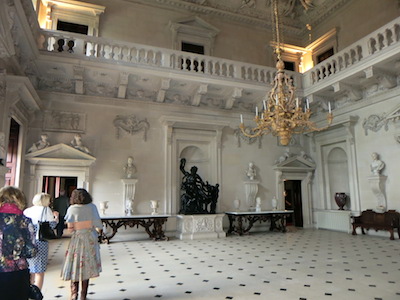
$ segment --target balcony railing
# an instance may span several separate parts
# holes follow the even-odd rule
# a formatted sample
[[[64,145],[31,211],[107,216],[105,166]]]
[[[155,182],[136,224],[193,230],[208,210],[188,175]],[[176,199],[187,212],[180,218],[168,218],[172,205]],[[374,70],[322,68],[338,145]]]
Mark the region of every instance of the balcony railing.
[[[41,30],[43,44],[39,45],[39,50],[70,54],[76,56],[95,58],[107,62],[120,62],[128,64],[143,65],[166,69],[170,69],[195,74],[199,73],[221,78],[237,79],[254,83],[269,84],[272,82],[275,75],[276,69],[274,68],[240,62],[214,57],[167,49],[131,43],[120,42],[113,40],[59,31]],[[300,83],[300,74],[293,73],[294,82]]]
[[[269,86],[275,75],[276,69],[268,67],[197,54],[131,43],[122,42],[113,40],[59,31],[41,30],[43,44],[39,46],[39,50],[62,53],[95,59],[105,62],[114,62],[130,64],[137,66],[154,67],[159,69],[170,70],[192,74],[204,74],[215,79],[239,80],[254,84],[265,84]],[[335,75],[348,69],[369,57],[376,55],[395,45],[400,46],[400,17],[399,17],[324,61],[305,73],[305,77],[298,73],[288,71],[297,87],[307,88],[319,84]]]
[[[393,19],[394,20],[360,40],[320,63],[307,72],[305,87],[311,86],[331,77],[336,74],[349,68],[371,56],[381,53],[390,47],[396,45],[400,47],[400,18]]]

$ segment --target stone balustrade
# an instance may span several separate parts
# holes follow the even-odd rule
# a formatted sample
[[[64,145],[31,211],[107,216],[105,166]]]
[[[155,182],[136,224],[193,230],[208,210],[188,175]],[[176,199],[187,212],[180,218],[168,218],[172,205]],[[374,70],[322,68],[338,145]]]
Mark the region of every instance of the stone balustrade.
[[[307,72],[308,76],[305,83],[306,87],[314,85],[336,74],[349,68],[371,56],[375,55],[396,44],[400,46],[400,18],[398,18],[351,45],[315,66],[314,68]]]
[[[240,80],[251,83],[270,84],[273,80],[276,71],[275,68],[251,64],[214,57],[132,43],[128,43],[107,39],[59,31],[41,30],[43,44],[39,45],[40,50],[45,51],[62,52],[107,61],[122,62],[165,69],[194,74],[202,73],[217,78]],[[305,88],[316,85],[338,73],[342,72],[367,58],[377,54],[396,44],[400,46],[400,18],[398,18],[320,63],[307,72],[302,84],[301,75],[294,72],[287,72],[294,80],[294,84],[299,88]]]
[[[270,84],[273,80],[276,70],[275,68],[256,65],[214,57],[179,51],[166,49],[132,43],[121,42],[109,39],[100,38],[60,31],[41,30],[43,44],[39,45],[39,50],[62,53],[99,59],[104,61],[108,61],[122,62],[149,66],[166,69],[171,69],[195,74],[200,73],[217,77],[236,79],[264,84]],[[294,82],[300,82],[298,74],[293,72]]]

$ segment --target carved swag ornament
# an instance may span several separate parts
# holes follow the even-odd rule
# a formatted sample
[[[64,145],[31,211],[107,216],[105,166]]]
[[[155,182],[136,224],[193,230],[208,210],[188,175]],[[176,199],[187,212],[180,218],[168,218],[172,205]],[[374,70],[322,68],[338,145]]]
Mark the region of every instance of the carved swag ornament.
[[[150,127],[149,123],[148,123],[147,119],[144,119],[139,121],[135,115],[125,116],[117,115],[113,122],[113,123],[116,128],[116,135],[117,139],[119,139],[121,130],[131,135],[135,134],[141,131],[142,131],[144,132],[143,136],[145,142],[147,138],[147,132]]]

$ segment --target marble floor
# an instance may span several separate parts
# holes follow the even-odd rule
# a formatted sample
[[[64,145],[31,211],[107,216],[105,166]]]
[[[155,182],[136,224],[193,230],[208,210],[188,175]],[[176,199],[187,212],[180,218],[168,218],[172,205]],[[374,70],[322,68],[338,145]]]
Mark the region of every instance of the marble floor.
[[[189,299],[294,300],[348,299],[357,300],[400,300],[400,239],[392,241],[387,237],[352,235],[346,233],[323,230],[289,228],[287,233],[274,232],[256,233],[245,236],[229,236],[224,239],[185,241],[174,239],[157,242],[146,240],[133,241],[125,234],[119,233],[112,239],[110,244],[101,244],[101,250],[103,269],[101,276],[90,281],[88,300],[139,300],[158,299],[181,300]],[[69,282],[60,281],[59,275],[64,254],[69,238],[50,241],[49,264],[43,289],[44,300],[69,299]]]

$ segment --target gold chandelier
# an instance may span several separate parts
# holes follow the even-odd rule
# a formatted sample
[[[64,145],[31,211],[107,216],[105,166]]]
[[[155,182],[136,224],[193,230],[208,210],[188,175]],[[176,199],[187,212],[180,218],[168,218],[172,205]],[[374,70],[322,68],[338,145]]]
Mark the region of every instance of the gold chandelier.
[[[243,120],[242,114],[240,128],[243,135],[251,138],[267,134],[271,134],[279,137],[281,145],[287,146],[291,140],[292,134],[297,134],[316,131],[321,131],[326,129],[331,125],[333,117],[330,103],[328,103],[327,126],[319,129],[310,119],[312,113],[310,109],[308,99],[304,108],[300,104],[298,98],[295,98],[295,88],[293,84],[293,80],[284,72],[284,63],[281,58],[281,46],[279,26],[278,9],[277,0],[272,1],[273,8],[274,28],[276,40],[275,52],[277,56],[277,62],[276,66],[277,70],[271,91],[269,92],[267,100],[263,100],[263,108],[260,116],[256,105],[256,114],[254,120],[256,127],[247,130]]]

